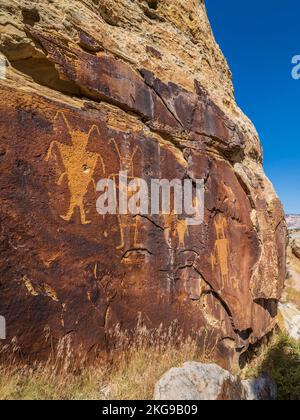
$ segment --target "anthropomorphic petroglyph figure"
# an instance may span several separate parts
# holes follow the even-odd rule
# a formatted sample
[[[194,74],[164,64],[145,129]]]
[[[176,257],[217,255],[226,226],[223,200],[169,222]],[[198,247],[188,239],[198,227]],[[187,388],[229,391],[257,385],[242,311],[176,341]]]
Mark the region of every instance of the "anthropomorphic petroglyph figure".
[[[227,283],[228,285],[229,277],[229,249],[228,240],[226,237],[225,230],[227,226],[227,222],[224,217],[220,217],[214,222],[216,233],[217,238],[215,244],[214,250],[214,254],[211,255],[211,259],[212,271],[215,271],[215,267],[218,266],[220,271],[221,281],[221,289],[222,291]]]
[[[116,151],[118,156],[119,162],[119,168],[120,172],[127,172],[127,177],[128,183],[133,180],[137,179],[134,175],[134,160],[136,153],[141,149],[137,145],[131,153],[130,148],[130,144],[127,140],[122,143],[122,150],[118,145],[116,141],[113,138],[109,143],[114,145]],[[133,243],[133,247],[138,248],[141,246],[138,242],[138,231],[139,223],[138,216],[128,215],[130,214],[122,215],[118,213],[118,220],[121,240],[120,244],[116,249],[121,250],[125,248],[125,233],[128,228],[129,234],[130,236],[132,228],[134,232]],[[113,180],[115,185],[118,185],[119,188],[126,188],[128,191],[124,191],[129,199],[134,194],[128,190],[126,185],[120,184],[119,173],[113,173],[108,178]]]
[[[71,197],[68,213],[60,217],[66,221],[70,221],[77,207],[80,211],[81,223],[84,225],[92,223],[86,219],[84,204],[84,198],[91,182],[93,184],[96,192],[96,185],[93,177],[98,161],[101,163],[103,172],[105,174],[105,166],[102,158],[100,154],[87,151],[88,142],[92,134],[95,132],[100,136],[99,128],[95,125],[91,127],[88,133],[78,130],[72,128],[63,112],[58,112],[55,117],[54,124],[57,130],[59,124],[64,125],[71,137],[72,145],[67,145],[56,140],[51,143],[45,161],[49,161],[55,150],[60,154],[64,167],[64,171],[60,176],[57,182],[60,186],[66,177]]]
[[[171,214],[167,215],[163,215],[164,223],[164,227],[167,239],[174,237],[179,240],[178,241],[178,247],[185,247],[185,238],[188,233],[188,224],[187,220],[183,219],[178,219],[178,216],[176,215],[172,212]]]
[[[183,220],[177,219],[176,224],[176,230],[179,241],[179,247],[185,247],[185,237],[188,231],[188,225],[186,220]]]

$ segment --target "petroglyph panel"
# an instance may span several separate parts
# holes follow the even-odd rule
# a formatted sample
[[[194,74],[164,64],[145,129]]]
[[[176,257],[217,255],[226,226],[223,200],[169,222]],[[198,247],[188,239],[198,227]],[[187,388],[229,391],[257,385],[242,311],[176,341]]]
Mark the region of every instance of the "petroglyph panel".
[[[46,358],[62,337],[69,336],[75,348],[81,348],[92,358],[112,345],[108,338],[109,331],[119,325],[126,330],[134,328],[140,313],[149,328],[168,327],[175,321],[185,334],[209,331],[204,339],[224,365],[234,359],[273,328],[276,313],[269,301],[280,297],[284,279],[285,253],[283,213],[278,201],[267,200],[264,178],[243,163],[251,148],[251,159],[260,167],[257,149],[249,145],[249,133],[216,105],[197,81],[192,81],[196,88],[159,79],[163,67],[155,74],[139,65],[79,37],[80,42],[34,28],[26,28],[47,62],[69,94],[56,92],[52,84],[47,88],[7,67],[7,79],[1,81],[0,114],[0,238],[0,311],[7,321],[7,340],[17,337],[22,359]],[[168,214],[123,214],[119,207],[116,214],[100,214],[97,207],[99,196],[98,181],[104,178],[114,183],[118,197],[120,171],[127,173],[128,181],[145,180],[149,187],[152,179],[204,180],[204,224],[188,225],[186,215],[179,215],[173,207]],[[134,197],[133,190],[125,190],[129,199]]]

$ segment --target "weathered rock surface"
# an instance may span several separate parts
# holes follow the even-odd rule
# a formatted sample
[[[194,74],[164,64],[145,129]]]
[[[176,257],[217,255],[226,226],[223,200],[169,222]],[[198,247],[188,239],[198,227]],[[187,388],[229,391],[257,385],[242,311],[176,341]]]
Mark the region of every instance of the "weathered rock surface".
[[[239,377],[235,377],[225,370],[214,364],[204,364],[193,362],[188,362],[179,368],[173,368],[164,375],[155,386],[154,396],[154,400],[163,400],[167,401],[174,400],[276,400],[277,396],[277,389],[276,385],[268,376],[264,375],[257,379],[254,379],[242,381]]]
[[[297,238],[292,239],[291,244],[291,248],[294,255],[299,259],[300,259],[300,237],[295,237]]]
[[[287,266],[288,270],[287,274],[286,287],[279,307],[280,313],[280,325],[294,340],[300,340],[300,249],[299,232],[295,231],[290,231],[290,240],[287,252]]]
[[[292,303],[281,303],[279,306],[281,317],[282,315],[283,321],[283,326],[287,333],[295,340],[300,340],[300,312],[299,307]]]
[[[118,0],[52,1],[0,0],[0,50],[9,62],[5,78],[0,81],[0,171],[1,203],[0,312],[7,320],[7,345],[14,338],[24,359],[45,357],[61,338],[69,334],[75,348],[81,346],[91,356],[110,346],[108,332],[118,323],[124,328],[133,328],[140,313],[150,329],[163,323],[166,327],[176,320],[186,333],[209,331],[210,344],[221,363],[229,365],[275,326],[277,305],[283,290],[285,275],[286,226],[281,204],[263,171],[261,149],[255,129],[235,104],[232,83],[228,66],[211,33],[203,2],[163,0],[158,1]],[[121,169],[128,170],[133,178],[205,179],[205,222],[200,226],[187,226],[175,216],[138,216],[134,217],[100,216],[96,211],[95,183],[102,177],[114,179]]]
[[[272,401],[277,400],[278,391],[277,386],[270,376],[266,374],[262,374],[259,378],[255,378],[241,381],[246,392],[246,400],[253,400],[263,401],[268,400]]]
[[[293,290],[296,292],[294,298],[298,292],[300,296],[300,245],[299,232],[295,231],[294,232],[290,232],[289,237],[289,244],[287,250],[287,278],[286,285],[285,294],[291,290]],[[300,298],[298,302],[295,298],[293,303],[299,305],[300,310]]]

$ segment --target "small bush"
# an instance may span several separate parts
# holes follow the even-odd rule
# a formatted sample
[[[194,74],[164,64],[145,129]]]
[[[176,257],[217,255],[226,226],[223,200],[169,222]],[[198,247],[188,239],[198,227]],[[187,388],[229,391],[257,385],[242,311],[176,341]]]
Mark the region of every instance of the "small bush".
[[[300,400],[300,343],[292,339],[286,335],[279,335],[268,351],[266,359],[262,366],[262,370],[268,373],[274,380],[277,384],[278,388],[278,400]]]
[[[279,333],[273,337],[269,343],[261,347],[253,359],[245,369],[243,376],[248,378],[253,376],[257,377],[263,373],[267,373],[276,382],[278,389],[278,400],[300,400],[300,343],[294,340],[284,333]]]

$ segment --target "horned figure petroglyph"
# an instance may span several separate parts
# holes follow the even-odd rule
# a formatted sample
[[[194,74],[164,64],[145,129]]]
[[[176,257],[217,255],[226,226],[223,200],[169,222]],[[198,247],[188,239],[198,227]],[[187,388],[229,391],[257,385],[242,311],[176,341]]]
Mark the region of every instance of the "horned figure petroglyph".
[[[227,226],[227,222],[224,217],[220,216],[217,220],[214,221],[217,239],[216,240],[214,250],[214,254],[211,255],[211,261],[212,271],[214,272],[217,265],[220,271],[221,279],[221,286],[220,290],[222,291],[228,282],[229,278],[229,260],[228,262],[229,254],[229,247],[228,240],[226,237],[225,230]]]
[[[130,152],[130,146],[129,142],[125,141],[122,144],[122,153],[117,143],[114,139],[111,139],[109,144],[113,144],[116,150],[119,160],[119,168],[120,172],[112,174],[108,177],[114,181],[114,185],[116,185],[120,188],[126,189],[124,192],[129,199],[132,192],[128,191],[127,186],[120,182],[120,173],[127,173],[127,180],[130,181],[137,179],[134,175],[134,160],[136,153],[140,150],[140,146],[136,146],[132,152]],[[129,229],[129,236],[131,233],[131,229],[134,229],[133,247],[138,248],[141,246],[138,242],[138,230],[139,224],[137,215],[133,216],[128,214],[122,215],[119,213],[117,214],[120,232],[121,242],[117,249],[117,250],[121,250],[125,248],[125,233],[126,229]]]
[[[54,123],[57,132],[59,123],[63,124],[71,137],[72,145],[67,145],[56,140],[51,143],[45,160],[49,161],[56,148],[60,155],[64,166],[64,171],[60,176],[57,182],[58,185],[61,185],[64,179],[67,179],[69,190],[71,195],[69,209],[66,215],[60,216],[64,221],[70,221],[77,207],[80,211],[81,224],[85,225],[91,223],[86,218],[84,206],[84,198],[91,182],[93,184],[96,192],[96,185],[93,176],[95,172],[98,161],[101,163],[103,172],[105,174],[105,166],[101,155],[100,154],[87,151],[88,143],[92,134],[95,132],[100,136],[99,128],[95,125],[91,127],[88,133],[74,129],[70,126],[69,122],[64,113],[59,111],[54,118]]]

